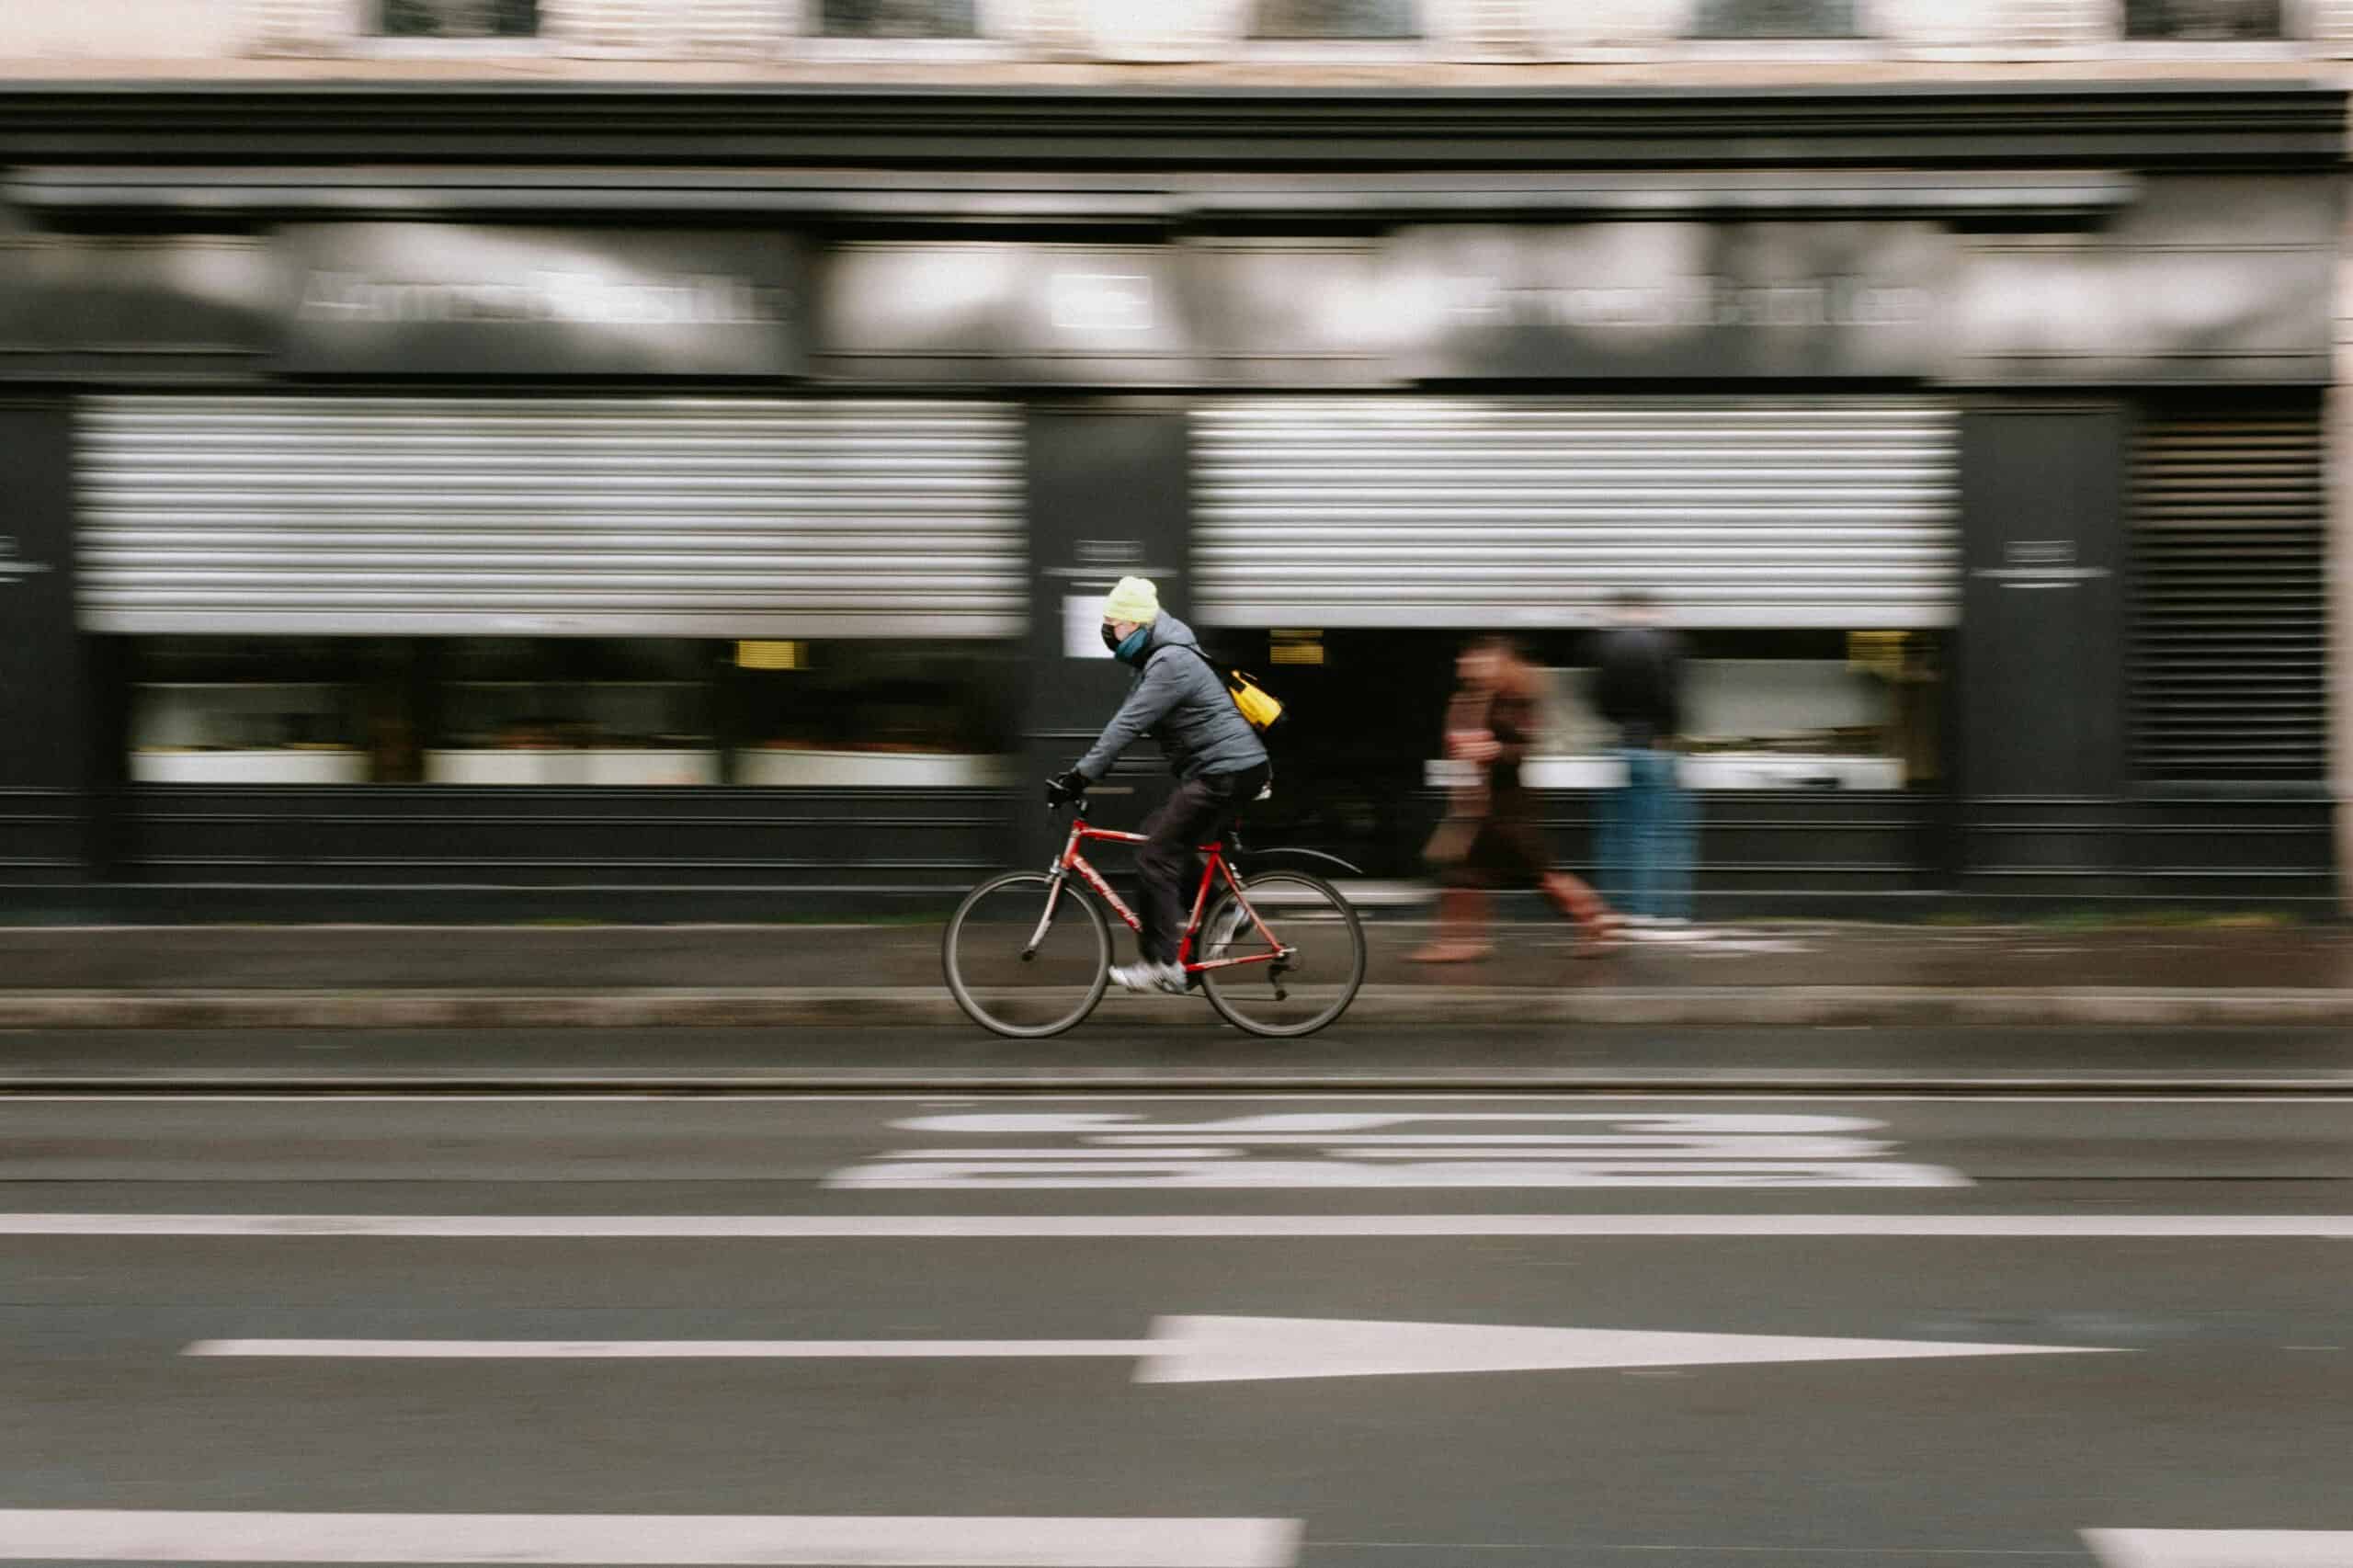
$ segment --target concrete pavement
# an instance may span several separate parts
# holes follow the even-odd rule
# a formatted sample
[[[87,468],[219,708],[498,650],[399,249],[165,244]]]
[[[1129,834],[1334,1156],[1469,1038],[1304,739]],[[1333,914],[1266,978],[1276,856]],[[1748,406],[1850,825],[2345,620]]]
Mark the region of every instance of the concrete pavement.
[[[963,1026],[939,979],[937,927],[884,926],[489,927],[210,926],[0,929],[0,1028],[399,1028],[870,1027]],[[1369,922],[1373,965],[1350,1019],[1370,1026],[1847,1026],[2327,1027],[2353,1020],[2353,931],[2342,926],[1933,926],[1781,922],[1705,927],[1584,962],[1560,926],[1505,923],[1487,962],[1432,969],[1404,961],[1427,926],[1376,914]],[[1199,1025],[1199,1008],[1112,1006],[1083,1030]]]

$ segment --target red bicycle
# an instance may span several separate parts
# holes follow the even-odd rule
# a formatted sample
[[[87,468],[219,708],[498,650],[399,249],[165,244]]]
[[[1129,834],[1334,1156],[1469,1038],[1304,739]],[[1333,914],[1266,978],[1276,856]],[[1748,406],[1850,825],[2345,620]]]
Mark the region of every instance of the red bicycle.
[[[1085,842],[1142,844],[1143,835],[1089,826],[1083,795],[1063,847],[1046,872],[1006,872],[974,888],[950,917],[942,943],[947,984],[962,1010],[981,1026],[1011,1038],[1042,1038],[1064,1032],[1088,1017],[1108,984],[1112,938],[1097,898],[1134,931],[1140,921],[1080,851]],[[1215,843],[1199,846],[1204,866],[1176,960],[1228,1023],[1256,1036],[1299,1037],[1324,1028],[1347,1009],[1363,982],[1368,953],[1360,921],[1347,899],[1326,881],[1305,872],[1283,869],[1238,876],[1232,862],[1240,846],[1231,829]]]

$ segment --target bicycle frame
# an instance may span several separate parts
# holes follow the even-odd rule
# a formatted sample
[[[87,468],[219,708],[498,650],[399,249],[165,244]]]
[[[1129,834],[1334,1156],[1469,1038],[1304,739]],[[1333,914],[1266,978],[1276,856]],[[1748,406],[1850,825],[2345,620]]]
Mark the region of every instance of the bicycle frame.
[[[1252,905],[1227,859],[1222,840],[1198,847],[1206,859],[1190,914],[1179,943],[1177,963],[1188,973],[1261,963],[1275,964],[1279,974],[1297,951],[1281,944]],[[1139,845],[1148,841],[1142,834],[1089,826],[1081,800],[1063,847],[1049,869],[1052,881],[1043,913],[1024,956],[1031,955],[1042,945],[1069,874],[1076,872],[1132,932],[1141,932],[1141,921],[1080,851],[1084,842],[1100,842]],[[1268,950],[1199,962],[1191,956],[1211,889],[1221,877]]]

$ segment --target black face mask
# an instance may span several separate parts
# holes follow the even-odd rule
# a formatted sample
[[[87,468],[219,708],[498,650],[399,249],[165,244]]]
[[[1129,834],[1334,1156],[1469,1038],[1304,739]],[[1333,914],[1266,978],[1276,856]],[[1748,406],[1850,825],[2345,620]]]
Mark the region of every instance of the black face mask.
[[[1105,620],[1100,626],[1100,633],[1104,645],[1116,655],[1122,641],[1114,629],[1113,623]]]

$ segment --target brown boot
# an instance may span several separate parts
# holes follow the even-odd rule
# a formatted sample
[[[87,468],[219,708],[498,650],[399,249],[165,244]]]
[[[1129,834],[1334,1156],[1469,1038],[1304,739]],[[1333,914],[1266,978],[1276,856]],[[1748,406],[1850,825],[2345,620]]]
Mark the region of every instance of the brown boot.
[[[1620,943],[1619,921],[1593,890],[1581,880],[1566,873],[1550,872],[1542,880],[1542,890],[1559,914],[1576,922],[1580,937],[1576,950],[1579,957],[1598,957],[1617,949]]]
[[[1478,961],[1491,955],[1493,949],[1481,936],[1487,923],[1487,901],[1484,893],[1477,889],[1451,888],[1441,892],[1438,916],[1438,931],[1435,940],[1409,954],[1411,961],[1426,963],[1451,963]]]

